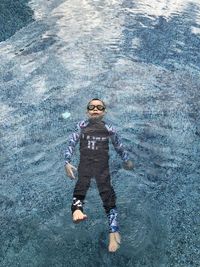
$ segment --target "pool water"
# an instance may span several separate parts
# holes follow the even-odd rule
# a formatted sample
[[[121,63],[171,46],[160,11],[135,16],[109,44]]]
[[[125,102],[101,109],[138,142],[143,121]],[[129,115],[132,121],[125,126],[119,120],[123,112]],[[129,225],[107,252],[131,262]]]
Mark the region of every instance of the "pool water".
[[[198,0],[191,1],[187,0],[156,1],[142,0],[137,1],[125,0],[99,0],[49,1],[33,0],[29,1],[2,1],[1,5],[0,82],[1,93],[0,97],[1,151],[0,157],[1,169],[0,181],[1,185],[0,197],[1,209],[0,261],[2,266],[8,267],[41,266],[74,267],[78,266],[121,267],[182,267],[199,266],[200,258],[199,238],[200,230],[199,194],[200,130],[199,116],[200,86],[200,4]],[[70,210],[73,190],[75,183],[66,176],[64,169],[64,155],[68,137],[79,120],[86,118],[85,109],[87,102],[94,97],[102,98],[106,102],[108,111],[106,116],[116,127],[135,164],[134,172],[122,169],[121,159],[110,145],[110,167],[113,186],[116,192],[122,243],[120,249],[115,253],[108,253],[108,224],[96,185],[92,183],[87,195],[85,208],[89,220],[77,225],[72,223]],[[73,159],[73,165],[78,166],[79,155],[78,146]]]

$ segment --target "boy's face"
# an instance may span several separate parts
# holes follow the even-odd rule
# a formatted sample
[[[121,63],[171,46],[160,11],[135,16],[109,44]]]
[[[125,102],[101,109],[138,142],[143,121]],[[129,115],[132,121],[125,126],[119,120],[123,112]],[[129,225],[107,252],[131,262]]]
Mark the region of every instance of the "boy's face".
[[[103,117],[105,114],[105,109],[101,110],[99,110],[97,106],[100,106],[104,107],[103,103],[99,100],[92,100],[89,105],[90,106],[92,107],[93,104],[95,106],[94,109],[91,110],[87,109],[87,114],[89,117],[90,118],[98,119],[103,118]]]

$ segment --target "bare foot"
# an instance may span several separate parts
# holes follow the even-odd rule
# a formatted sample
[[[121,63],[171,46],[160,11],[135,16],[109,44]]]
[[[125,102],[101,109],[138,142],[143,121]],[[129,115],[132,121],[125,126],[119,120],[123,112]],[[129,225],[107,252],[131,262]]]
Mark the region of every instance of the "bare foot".
[[[121,242],[121,238],[119,233],[117,232],[113,233],[110,233],[109,236],[109,244],[108,248],[109,252],[115,252],[118,248],[119,250],[119,245]]]
[[[74,223],[78,223],[86,219],[87,217],[87,215],[82,212],[82,211],[77,209],[77,211],[76,209],[73,213],[73,221]]]

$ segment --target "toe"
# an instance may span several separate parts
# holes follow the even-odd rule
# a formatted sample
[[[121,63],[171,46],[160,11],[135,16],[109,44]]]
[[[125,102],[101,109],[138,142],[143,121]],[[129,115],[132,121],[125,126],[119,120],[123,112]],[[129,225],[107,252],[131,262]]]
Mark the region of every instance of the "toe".
[[[115,239],[118,244],[121,244],[121,235],[120,237],[119,233],[115,233]]]

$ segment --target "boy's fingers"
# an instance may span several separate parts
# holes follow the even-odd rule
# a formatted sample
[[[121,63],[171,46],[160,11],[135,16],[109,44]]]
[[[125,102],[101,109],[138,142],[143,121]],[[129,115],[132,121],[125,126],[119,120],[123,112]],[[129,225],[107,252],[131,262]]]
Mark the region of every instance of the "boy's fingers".
[[[71,165],[71,166],[74,170],[78,170],[77,169],[75,166]]]
[[[127,160],[129,161],[123,162],[123,164],[122,164],[124,169],[129,170],[133,170],[134,169],[134,165],[132,161],[131,160]]]
[[[73,172],[72,169],[77,170],[77,168],[70,164],[67,166],[68,165],[65,166],[67,173],[67,175],[71,178],[75,179],[77,177],[75,177]]]
[[[77,168],[72,165],[70,165],[71,170],[72,169],[77,170]]]
[[[72,173],[68,168],[67,170],[67,174],[71,179]]]
[[[70,168],[71,169],[72,168],[76,170],[77,170],[77,168],[71,164],[67,164],[69,165],[65,168]]]
[[[70,177],[75,179],[75,177],[72,170],[70,172]]]

